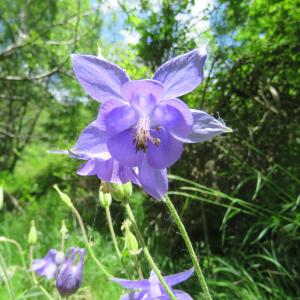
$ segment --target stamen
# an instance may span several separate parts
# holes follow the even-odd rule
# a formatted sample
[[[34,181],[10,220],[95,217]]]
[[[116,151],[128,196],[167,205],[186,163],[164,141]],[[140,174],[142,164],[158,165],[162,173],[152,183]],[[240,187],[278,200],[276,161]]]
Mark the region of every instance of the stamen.
[[[135,145],[136,151],[136,152],[141,151],[142,151],[146,154],[148,147],[148,140],[153,144],[156,146],[160,146],[160,139],[156,138],[153,138],[150,134],[150,122],[149,118],[141,118],[138,124],[137,124],[135,133],[133,141]]]

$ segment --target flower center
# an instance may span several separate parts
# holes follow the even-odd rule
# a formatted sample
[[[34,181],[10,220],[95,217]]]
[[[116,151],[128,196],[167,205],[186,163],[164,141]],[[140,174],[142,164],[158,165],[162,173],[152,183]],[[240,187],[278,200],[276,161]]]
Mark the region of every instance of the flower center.
[[[136,150],[136,152],[141,151],[146,152],[148,147],[148,141],[149,141],[156,146],[159,146],[160,142],[160,139],[151,136],[150,131],[150,119],[147,117],[142,117],[139,121],[137,125],[135,130],[133,142],[134,142]],[[156,129],[159,130],[159,128]]]

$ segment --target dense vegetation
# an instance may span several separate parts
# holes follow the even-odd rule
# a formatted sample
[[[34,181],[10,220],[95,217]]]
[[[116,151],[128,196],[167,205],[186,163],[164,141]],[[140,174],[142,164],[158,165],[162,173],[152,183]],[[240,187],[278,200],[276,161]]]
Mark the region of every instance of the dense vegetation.
[[[33,254],[41,258],[49,248],[59,247],[61,222],[64,218],[69,231],[68,245],[82,244],[82,237],[76,220],[51,187],[56,184],[71,196],[88,229],[88,234],[100,259],[116,275],[125,276],[114,251],[103,209],[97,204],[99,181],[94,177],[79,177],[74,173],[79,163],[69,158],[47,154],[47,149],[65,149],[72,146],[79,133],[97,114],[98,104],[88,98],[74,78],[69,58],[71,52],[97,54],[97,42],[101,45],[103,55],[126,69],[133,79],[149,77],[160,64],[170,58],[209,40],[209,59],[205,68],[206,79],[198,89],[183,98],[191,107],[199,108],[222,118],[235,132],[201,144],[187,146],[184,156],[171,170],[171,196],[176,205],[193,241],[214,299],[300,299],[299,277],[300,175],[299,79],[300,73],[300,7],[296,0],[268,0],[218,0],[203,16],[193,14],[196,1],[158,1],[159,5],[153,9],[152,1],[119,1],[119,10],[112,13],[103,3],[65,0],[25,1],[0,1],[0,185],[4,190],[4,205],[0,213],[0,235],[17,240],[23,248],[27,260],[29,253],[27,238],[31,220],[35,219],[39,238]],[[163,205],[150,200],[136,188],[132,202],[150,250],[166,274],[190,268],[190,261],[181,238]],[[20,269],[20,257],[12,244],[0,243],[0,251],[15,293],[19,299],[43,299],[39,291],[24,279],[24,273]],[[86,265],[83,287],[73,299],[118,299],[121,289],[108,282],[88,258]],[[113,45],[105,37],[113,32],[106,22],[109,14],[111,26],[121,23],[129,32],[140,33],[137,44],[129,45],[117,37]],[[112,215],[119,242],[123,244],[121,226],[125,215],[118,204],[112,203]],[[196,299],[201,299],[200,290],[194,277],[183,286]],[[0,299],[8,299],[3,273],[0,272]],[[209,29],[195,35],[195,23],[209,22]],[[149,270],[141,255],[139,259],[146,275]],[[43,282],[48,291],[55,293],[51,285]]]

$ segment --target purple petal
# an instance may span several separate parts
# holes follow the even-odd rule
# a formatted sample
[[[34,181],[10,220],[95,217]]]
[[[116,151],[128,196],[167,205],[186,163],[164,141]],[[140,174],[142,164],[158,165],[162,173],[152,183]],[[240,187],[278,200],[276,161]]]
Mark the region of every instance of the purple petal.
[[[125,166],[132,167],[139,165],[142,161],[144,156],[144,153],[140,151],[136,152],[135,143],[134,145],[133,138],[133,133],[132,129],[128,129],[116,135],[109,139],[108,138],[107,144],[109,151],[112,157],[118,161],[121,164]]]
[[[145,296],[146,292],[144,291],[140,292],[136,292],[128,294],[126,294],[122,296],[121,296],[120,300],[144,300],[144,299],[146,300],[147,298],[142,298]]]
[[[111,159],[105,161],[101,160],[96,160],[95,163],[95,169],[97,173],[98,178],[99,178],[105,181],[113,183],[119,183],[123,184],[129,181],[131,181],[134,183],[138,182],[137,181],[136,176],[132,168],[126,167],[119,164],[115,159],[111,158]]]
[[[177,300],[193,300],[193,299],[190,295],[183,291],[179,290],[174,290],[173,293],[174,291],[174,295],[175,295]]]
[[[145,192],[155,199],[157,200],[161,200],[168,190],[168,185],[167,170],[165,169],[154,169],[150,167],[146,159],[145,159],[141,165],[139,167],[139,172],[138,177],[141,184]]]
[[[91,159],[89,159],[86,163],[82,164],[78,170],[77,169],[77,174],[81,176],[91,176],[96,174],[97,173],[96,171],[95,160]]]
[[[136,81],[130,81],[122,86],[122,91],[124,98],[128,100],[132,106],[135,111],[140,115],[148,115],[152,112],[155,107],[157,100],[160,99],[162,94],[164,90],[163,86],[158,82],[154,80],[138,80]]]
[[[104,102],[111,99],[117,99],[122,100],[123,98],[121,92],[121,86],[129,80],[129,78],[126,72],[118,66],[100,58],[95,56],[74,54],[71,56],[73,68],[75,75],[77,79],[83,87],[88,94],[97,101]]]
[[[148,288],[149,286],[149,281],[145,279],[143,280],[130,280],[119,278],[111,278],[111,280],[119,284],[125,288],[130,289],[142,289],[144,290]]]
[[[101,106],[97,120],[97,125],[101,131],[105,131],[111,136],[122,131],[123,131],[137,123],[137,117],[135,111],[130,107],[132,106],[127,105],[122,102],[114,100],[111,100],[106,102]]]
[[[169,99],[162,102],[157,107],[154,112],[152,121],[159,126],[162,126],[167,128],[169,132],[170,132],[176,136],[186,137],[187,135],[191,133],[192,129],[193,121],[193,117],[191,111],[185,103],[178,99]]]
[[[164,128],[160,128],[159,130],[151,130],[151,136],[160,140],[160,144],[157,146],[152,143],[148,142],[148,149],[146,154],[149,164],[152,168],[159,169],[167,168],[173,164],[179,159],[181,155],[183,150],[183,146],[181,142],[176,139]]]
[[[91,158],[105,158],[109,157],[109,156],[106,144],[106,138],[103,132],[99,130],[99,129],[96,125],[96,120],[87,126],[82,132],[79,137],[75,145],[71,151],[71,154],[74,154],[74,157],[79,156],[78,158],[86,159]]]
[[[58,252],[54,249],[50,249],[45,257],[41,259],[37,259],[33,260],[30,270],[36,272],[38,275],[46,277],[47,279],[51,279],[54,278],[57,270],[57,265],[55,259]]]
[[[73,248],[73,252],[62,266],[57,276],[56,281],[56,286],[61,296],[68,296],[76,292],[80,287],[82,283],[83,271],[83,258],[85,254],[85,250],[83,249]],[[79,258],[76,265],[74,265],[77,253],[79,256]]]
[[[193,117],[193,127],[192,132],[188,137],[184,138],[178,136],[174,136],[183,142],[190,143],[194,143],[206,141],[215,136],[224,133],[228,132],[232,132],[232,129],[228,127],[224,124],[222,120],[218,120],[214,118],[205,112],[198,110],[191,110]]]
[[[165,98],[172,98],[180,96],[188,93],[195,89],[203,80],[203,68],[206,58],[206,51],[204,48],[194,50],[187,53],[174,58],[170,60],[161,66],[155,73],[153,79],[154,79],[160,82],[164,85],[165,89],[163,97]]]
[[[169,286],[173,286],[188,279],[190,277],[191,277],[194,271],[194,268],[192,268],[186,271],[171,275],[165,276],[164,277],[164,278],[166,282]]]

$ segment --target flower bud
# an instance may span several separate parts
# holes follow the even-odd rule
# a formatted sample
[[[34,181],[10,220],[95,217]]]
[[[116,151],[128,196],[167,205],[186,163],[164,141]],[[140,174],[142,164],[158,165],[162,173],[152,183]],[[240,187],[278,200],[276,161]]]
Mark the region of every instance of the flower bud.
[[[61,234],[65,239],[68,233],[68,230],[65,224],[65,222],[66,221],[62,220],[62,225],[60,231]]]
[[[139,249],[137,240],[135,236],[131,231],[130,229],[131,223],[129,220],[125,220],[123,224],[122,225],[121,229],[125,231],[124,236],[125,241],[124,250],[128,250],[131,255],[136,255],[140,252]]]
[[[110,193],[102,192],[100,187],[99,192],[99,201],[101,206],[105,208],[106,207],[110,206],[112,201],[111,195]]]
[[[74,248],[70,248],[67,252],[66,258],[59,271],[56,278],[56,286],[59,292],[62,297],[69,296],[73,294],[81,287],[83,274],[83,270],[85,251],[84,249]],[[77,264],[74,264],[78,255],[79,255],[79,260],[78,258]]]
[[[71,201],[71,200],[68,195],[62,192],[57,185],[52,186],[54,187],[54,188],[58,193],[62,201],[65,202],[66,205],[70,207],[74,206],[73,205]]]
[[[4,202],[4,192],[2,186],[0,186],[0,210],[2,210]]]
[[[30,232],[29,230],[28,238],[28,242],[31,246],[32,245],[36,244],[37,240],[37,231],[35,226],[35,222],[33,219],[31,222]]]
[[[122,201],[121,202],[131,197],[132,193],[132,185],[130,181],[124,184],[112,184],[112,197],[118,201]]]

